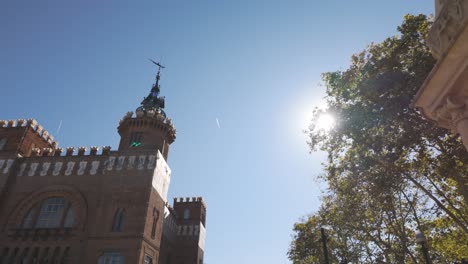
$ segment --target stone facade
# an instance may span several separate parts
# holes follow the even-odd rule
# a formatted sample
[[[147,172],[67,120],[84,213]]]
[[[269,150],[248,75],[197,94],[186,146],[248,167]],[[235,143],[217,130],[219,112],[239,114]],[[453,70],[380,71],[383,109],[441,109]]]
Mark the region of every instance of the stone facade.
[[[159,109],[152,113],[146,104],[146,109],[139,109],[134,117],[130,111],[121,121],[118,129],[122,139],[118,151],[113,151],[108,147],[77,148],[66,148],[65,153],[47,132],[34,120],[22,120],[0,121],[0,263],[128,263],[203,264],[206,206],[201,197],[175,199],[173,207],[169,206],[167,196],[172,172],[166,162],[170,145],[175,139],[175,130],[170,119],[157,113]]]
[[[415,97],[414,102],[414,106],[420,110],[425,117],[435,122],[439,126],[449,129],[454,133],[460,135],[464,145],[468,150],[468,1],[464,0],[435,0],[435,7],[436,13],[434,22],[430,30],[427,42],[433,55],[437,60],[436,64]],[[457,180],[462,194],[466,202],[468,202],[468,174]]]

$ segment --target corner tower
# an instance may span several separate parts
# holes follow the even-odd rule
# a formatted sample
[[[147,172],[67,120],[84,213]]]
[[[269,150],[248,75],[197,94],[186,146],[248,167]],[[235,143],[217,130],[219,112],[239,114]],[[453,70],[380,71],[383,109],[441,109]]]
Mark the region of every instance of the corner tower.
[[[167,161],[170,143],[173,143],[176,137],[176,132],[171,119],[167,117],[164,111],[165,103],[165,98],[160,95],[160,69],[164,68],[161,64],[151,61],[158,66],[158,71],[156,75],[156,79],[148,96],[144,98],[140,105],[136,110],[136,116],[133,118],[133,112],[128,112],[124,118],[120,122],[118,129],[121,138],[118,151],[132,150],[136,149],[145,150],[151,150],[158,149]]]

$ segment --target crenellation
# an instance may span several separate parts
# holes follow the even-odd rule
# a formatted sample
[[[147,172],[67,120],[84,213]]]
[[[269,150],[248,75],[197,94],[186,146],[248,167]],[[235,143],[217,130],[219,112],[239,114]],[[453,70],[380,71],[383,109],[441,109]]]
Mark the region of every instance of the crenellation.
[[[41,156],[41,149],[39,148],[33,148],[31,154],[34,156]]]
[[[42,125],[38,124],[37,123],[36,129],[37,130],[35,130],[38,135],[42,135],[43,128]]]
[[[18,119],[17,122],[17,126],[24,127],[24,126],[26,122],[26,120],[24,119]]]
[[[91,146],[90,149],[90,156],[95,156],[97,153],[99,149],[99,147],[95,146]]]
[[[66,156],[73,156],[73,154],[75,150],[75,148],[73,147],[67,147],[66,150]]]
[[[85,152],[86,152],[87,148],[83,146],[80,146],[78,149],[78,156],[84,156]]]
[[[28,123],[31,128],[34,129],[36,128],[37,124],[38,124],[36,120],[31,118],[32,119],[28,119]]]
[[[53,151],[52,148],[43,148],[42,151],[42,156],[49,156],[51,155]]]
[[[32,119],[24,120],[26,119],[18,119],[14,120],[0,120],[0,128],[13,128],[30,126],[34,129],[37,125],[38,125],[36,120]]]
[[[109,146],[103,146],[102,151],[102,155],[106,155],[110,154],[111,147]]]
[[[41,136],[46,142],[48,140],[49,132],[46,130],[44,130]]]
[[[63,152],[63,148],[56,148],[54,154],[54,156],[61,156],[61,155]]]

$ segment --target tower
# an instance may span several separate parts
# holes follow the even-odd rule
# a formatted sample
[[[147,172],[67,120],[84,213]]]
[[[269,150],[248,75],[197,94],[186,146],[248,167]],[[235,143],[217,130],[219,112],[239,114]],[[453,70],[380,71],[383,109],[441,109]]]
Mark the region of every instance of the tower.
[[[200,197],[184,205],[178,203],[173,208],[169,206],[167,196],[172,171],[166,162],[170,145],[175,139],[175,128],[164,112],[164,97],[159,96],[160,64],[156,63],[159,68],[150,92],[135,112],[128,112],[120,122],[118,128],[121,138],[118,150],[114,151],[108,146],[103,147],[101,152],[97,146],[62,149],[49,133],[33,119],[0,121],[0,263],[115,263],[162,264],[173,263],[170,258],[182,260],[184,264],[198,264],[203,255],[197,248],[202,236],[204,245],[204,228],[196,218],[204,218],[206,206]],[[177,212],[187,207],[194,218],[188,219],[180,218]],[[192,238],[186,240],[189,233]]]
[[[170,144],[174,142],[175,138],[175,130],[171,119],[167,117],[164,111],[165,103],[165,98],[160,96],[160,87],[159,83],[160,79],[160,69],[164,67],[157,63],[158,71],[156,76],[156,80],[148,96],[141,102],[141,106],[136,109],[136,117],[131,117],[132,113],[130,111],[119,124],[118,131],[121,137],[119,148],[122,151],[134,149],[151,150],[159,150],[167,161]]]

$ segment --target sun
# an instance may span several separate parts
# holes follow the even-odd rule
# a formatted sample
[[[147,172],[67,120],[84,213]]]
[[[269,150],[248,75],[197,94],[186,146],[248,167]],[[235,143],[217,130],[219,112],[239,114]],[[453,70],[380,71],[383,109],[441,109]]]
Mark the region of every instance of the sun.
[[[328,131],[334,126],[335,122],[335,118],[330,114],[328,114],[324,113],[319,116],[316,122],[316,128],[320,130],[323,130]]]

